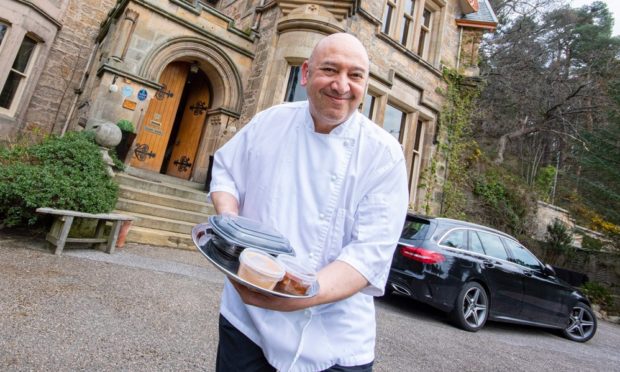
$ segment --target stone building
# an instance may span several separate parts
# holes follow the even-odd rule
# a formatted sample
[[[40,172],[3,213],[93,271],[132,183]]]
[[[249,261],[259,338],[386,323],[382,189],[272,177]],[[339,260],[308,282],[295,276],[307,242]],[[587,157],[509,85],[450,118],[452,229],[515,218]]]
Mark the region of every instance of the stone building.
[[[141,170],[141,174],[162,174],[204,185],[208,178],[211,155],[257,112],[278,103],[305,98],[305,91],[299,84],[300,66],[318,40],[332,32],[348,32],[356,35],[368,49],[371,64],[368,90],[360,110],[400,141],[407,161],[412,209],[419,208],[424,190],[418,188],[420,174],[434,156],[439,116],[444,101],[437,89],[443,87],[442,68],[449,67],[467,75],[476,75],[478,47],[483,31],[495,29],[497,21],[487,0],[309,0],[107,0],[95,2],[91,0],[21,1],[0,0],[5,11],[0,16],[0,140],[35,129],[60,134],[102,121],[130,120],[137,126],[137,137],[125,161],[131,170]]]

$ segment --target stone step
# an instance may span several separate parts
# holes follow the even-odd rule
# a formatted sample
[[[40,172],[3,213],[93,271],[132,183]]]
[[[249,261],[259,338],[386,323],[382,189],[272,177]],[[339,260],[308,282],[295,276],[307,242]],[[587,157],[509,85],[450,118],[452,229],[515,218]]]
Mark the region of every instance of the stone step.
[[[206,192],[197,190],[193,188],[174,184],[168,184],[156,181],[147,180],[123,173],[117,173],[114,179],[118,182],[119,186],[126,186],[130,188],[158,194],[201,202],[206,202]]]
[[[162,230],[168,232],[190,235],[191,234],[191,230],[197,223],[182,221],[160,217],[139,213],[121,210],[116,210],[116,212],[137,217],[137,220],[133,222],[132,226],[137,227],[142,227],[151,229]]]
[[[179,249],[190,250],[196,249],[189,234],[183,234],[137,226],[132,226],[129,231],[126,240],[126,242],[136,243],[157,246],[167,247]]]
[[[157,193],[124,185],[120,185],[119,192],[119,200],[129,200],[139,202],[147,203],[151,205],[156,205],[178,209],[187,211],[200,213],[204,215],[214,214],[215,211],[212,205],[206,202],[206,195],[205,197],[205,201],[198,201],[181,197],[171,196]]]
[[[133,176],[141,179],[153,181],[154,182],[167,184],[176,185],[200,191],[204,191],[205,187],[205,184],[186,180],[184,179],[167,175],[128,166],[127,165],[124,173],[127,175]]]
[[[188,222],[196,224],[206,221],[208,217],[207,213],[202,213],[184,210],[160,205],[156,203],[144,202],[136,201],[127,199],[119,198],[116,205],[116,209],[131,213],[136,213],[156,217],[160,217],[181,222]]]

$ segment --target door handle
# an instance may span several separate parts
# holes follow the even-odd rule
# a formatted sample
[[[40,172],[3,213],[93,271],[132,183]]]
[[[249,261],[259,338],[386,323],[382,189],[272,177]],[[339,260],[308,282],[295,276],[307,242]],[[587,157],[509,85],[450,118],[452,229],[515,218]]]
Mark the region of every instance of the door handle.
[[[523,274],[524,276],[531,277],[533,275],[531,271],[524,271]]]
[[[496,265],[491,261],[484,261],[483,264],[484,267],[488,268],[492,268]]]

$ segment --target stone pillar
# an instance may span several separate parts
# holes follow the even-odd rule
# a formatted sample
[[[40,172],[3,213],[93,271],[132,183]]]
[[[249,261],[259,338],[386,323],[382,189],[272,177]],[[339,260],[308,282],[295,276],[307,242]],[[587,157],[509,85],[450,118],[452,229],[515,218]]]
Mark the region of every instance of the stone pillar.
[[[207,179],[207,174],[209,169],[211,158],[218,148],[227,142],[237,132],[237,114],[221,108],[208,111],[206,122],[201,141],[195,160],[195,166],[193,171],[192,180],[196,182],[204,183]]]
[[[135,11],[131,9],[127,9],[124,14],[120,21],[120,25],[117,32],[117,37],[114,45],[112,49],[111,58],[117,61],[123,60],[127,51],[131,37],[134,31],[139,14]]]

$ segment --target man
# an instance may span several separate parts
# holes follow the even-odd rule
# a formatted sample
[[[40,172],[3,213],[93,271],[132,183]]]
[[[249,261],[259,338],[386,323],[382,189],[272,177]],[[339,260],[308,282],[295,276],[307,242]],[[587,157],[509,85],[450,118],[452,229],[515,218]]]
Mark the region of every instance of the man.
[[[318,271],[319,292],[315,297],[300,299],[282,298],[264,295],[227,280],[222,298],[217,371],[247,371],[282,370],[317,371],[329,369],[335,371],[371,371],[374,358],[375,322],[373,296],[382,295],[394,249],[402,228],[408,202],[405,162],[400,144],[389,134],[357,111],[365,93],[369,74],[369,58],[361,42],[352,35],[341,33],[327,36],[317,44],[310,57],[302,66],[301,84],[307,88],[308,101],[279,105],[260,113],[215,154],[210,196],[218,214],[237,214],[260,221],[275,228],[288,238],[297,255]]]

